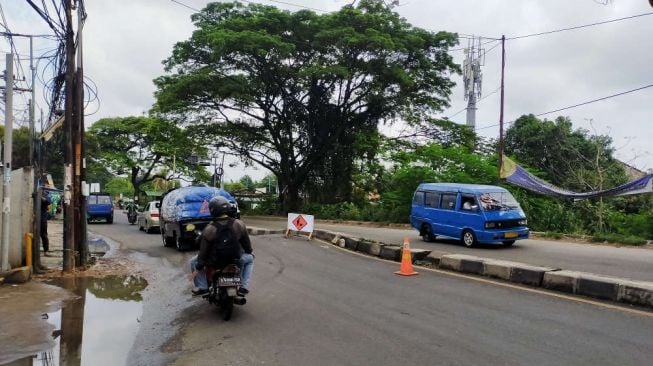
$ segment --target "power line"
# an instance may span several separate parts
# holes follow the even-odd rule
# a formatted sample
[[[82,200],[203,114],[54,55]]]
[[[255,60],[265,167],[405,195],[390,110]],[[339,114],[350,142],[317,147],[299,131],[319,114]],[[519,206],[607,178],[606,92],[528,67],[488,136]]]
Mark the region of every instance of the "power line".
[[[267,1],[280,4],[292,6],[305,9],[328,13],[329,11],[321,9],[306,6],[278,0],[267,0]],[[254,1],[244,0],[240,0],[250,3],[255,3]]]
[[[535,115],[536,116],[541,116],[573,108],[589,104],[600,101],[627,94],[637,91],[653,87],[653,83],[645,86],[623,92],[610,95],[605,97],[599,98],[581,103],[566,107],[546,112]]]
[[[576,104],[541,113],[534,115],[537,117],[562,111],[593,103],[604,100],[631,93],[653,87],[653,84],[649,84],[641,87],[618,93],[599,98]],[[476,129],[479,130],[495,127],[500,125],[498,123],[493,125],[486,126]],[[509,124],[516,122],[514,120],[506,123]]]
[[[647,12],[649,13],[644,13],[636,15],[620,18],[599,22],[592,23],[583,25],[565,28],[549,31],[518,36],[505,38],[507,40],[512,40],[525,38],[544,35],[556,33],[566,31],[573,30],[605,24],[642,17],[644,16],[653,15],[653,12]]]
[[[480,45],[481,47],[488,44],[495,42],[498,42],[498,40],[491,38],[484,37],[480,37],[478,38],[485,39],[490,39],[489,41],[485,42]],[[458,47],[460,48],[449,49],[448,51],[452,52],[453,51],[462,51],[468,48],[469,47]],[[489,49],[491,49],[495,47],[501,43],[496,43],[498,44]],[[432,31],[434,30],[429,30]],[[466,37],[461,37],[464,38]]]
[[[195,11],[199,12],[202,11],[198,9],[190,6],[186,4],[176,0],[170,0],[173,2],[177,4],[187,8]]]
[[[266,0],[270,2],[306,9],[326,13],[330,12],[329,11],[321,9],[293,3],[283,1],[271,0]],[[177,4],[187,8],[195,11],[200,12],[201,10],[193,7],[180,1],[176,0],[170,0]],[[247,0],[238,0],[246,3],[264,5],[259,2]]]
[[[8,39],[13,55],[17,62],[16,74],[17,78],[15,80],[16,84],[22,81],[26,83],[27,89],[30,87],[26,80],[27,80],[27,75],[24,70],[21,60],[20,55],[13,39],[13,34],[9,28],[9,26],[5,16],[4,9],[0,3],[0,13],[2,21],[2,27],[7,31],[2,34]],[[27,97],[21,93],[21,97],[27,102]],[[20,74],[22,73],[22,79]]]

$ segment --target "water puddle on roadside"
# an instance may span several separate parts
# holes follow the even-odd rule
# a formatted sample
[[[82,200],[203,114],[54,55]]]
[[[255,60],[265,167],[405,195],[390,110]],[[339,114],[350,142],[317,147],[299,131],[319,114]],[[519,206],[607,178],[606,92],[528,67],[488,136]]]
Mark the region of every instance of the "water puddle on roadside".
[[[142,312],[142,297],[140,293],[147,285],[146,279],[134,276],[120,277],[112,276],[104,278],[64,278],[49,282],[49,284],[63,287],[79,297],[74,300],[67,302],[62,309],[42,316],[56,328],[52,334],[55,344],[53,348],[8,364],[9,365],[116,365],[126,365],[127,357],[136,337]]]

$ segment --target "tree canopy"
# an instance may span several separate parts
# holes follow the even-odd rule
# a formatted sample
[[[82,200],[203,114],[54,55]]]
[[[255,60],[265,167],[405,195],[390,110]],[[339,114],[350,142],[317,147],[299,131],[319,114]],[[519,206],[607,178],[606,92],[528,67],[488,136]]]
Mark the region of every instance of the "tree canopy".
[[[109,118],[102,119],[94,123],[89,129],[87,136],[87,143],[97,151],[96,160],[102,163],[115,174],[127,174],[136,196],[140,193],[142,185],[152,181],[157,178],[170,179],[184,176],[194,178],[198,180],[208,180],[208,174],[205,169],[188,163],[190,156],[195,155],[202,156],[206,154],[207,149],[203,142],[194,138],[186,131],[173,123],[159,118],[141,116],[139,117]]]
[[[347,196],[354,160],[374,156],[377,143],[371,138],[377,134],[379,124],[392,122],[399,117],[407,121],[411,115],[433,113],[446,107],[453,82],[449,78],[450,73],[459,71],[446,50],[458,42],[455,33],[433,32],[414,27],[378,0],[363,0],[335,12],[319,15],[307,10],[292,12],[258,4],[212,3],[192,17],[196,28],[189,40],[178,43],[165,63],[167,74],[156,79],[157,111],[175,116],[182,122],[199,124],[205,132],[220,136],[220,144],[246,161],[258,163],[273,172],[279,180],[285,210],[297,208],[299,195],[308,179],[323,176],[338,177],[337,187]],[[334,186],[332,181],[311,179],[327,190]]]

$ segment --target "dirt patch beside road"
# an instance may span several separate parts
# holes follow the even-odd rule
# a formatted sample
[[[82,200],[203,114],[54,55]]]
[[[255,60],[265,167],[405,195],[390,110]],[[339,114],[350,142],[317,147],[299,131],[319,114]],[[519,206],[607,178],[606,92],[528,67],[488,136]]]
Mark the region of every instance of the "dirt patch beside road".
[[[34,280],[41,281],[64,276],[89,277],[95,277],[100,278],[110,276],[126,276],[130,275],[139,276],[144,276],[142,271],[138,270],[136,264],[127,258],[121,257],[113,257],[111,258],[98,258],[95,264],[90,265],[85,269],[76,269],[73,273],[67,274],[59,270],[50,271],[34,276]]]

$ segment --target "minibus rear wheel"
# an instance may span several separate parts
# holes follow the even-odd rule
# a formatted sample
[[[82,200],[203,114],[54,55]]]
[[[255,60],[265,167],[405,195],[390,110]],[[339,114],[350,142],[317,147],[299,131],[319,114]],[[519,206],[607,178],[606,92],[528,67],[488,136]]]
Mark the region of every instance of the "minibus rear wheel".
[[[463,231],[462,236],[462,240],[465,245],[466,246],[470,248],[471,248],[477,245],[477,241],[474,232],[471,230],[467,229]]]
[[[426,224],[423,224],[421,231],[422,236],[422,240],[425,242],[431,242],[435,241],[435,236],[432,232],[430,225]]]

